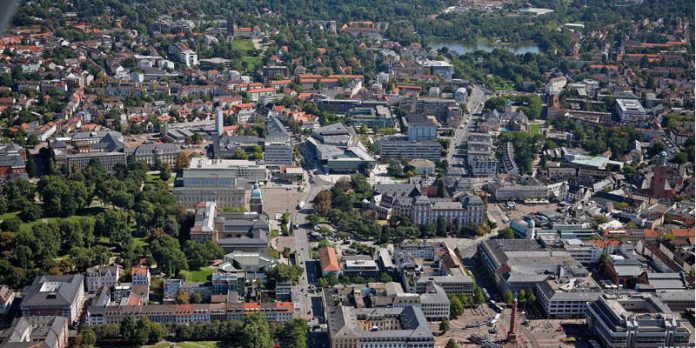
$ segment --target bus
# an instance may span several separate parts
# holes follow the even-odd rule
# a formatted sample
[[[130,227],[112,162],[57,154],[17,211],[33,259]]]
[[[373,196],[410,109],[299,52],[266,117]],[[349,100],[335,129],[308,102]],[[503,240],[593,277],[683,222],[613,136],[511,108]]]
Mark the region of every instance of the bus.
[[[493,319],[489,322],[489,326],[494,326],[499,320],[501,316],[501,314],[499,313],[497,313],[494,318],[495,319]]]
[[[494,300],[492,300],[489,302],[491,306],[495,311],[499,313],[503,312],[503,308],[497,304]]]
[[[489,293],[486,288],[482,288],[483,293],[486,301],[490,301],[491,299],[491,297]]]

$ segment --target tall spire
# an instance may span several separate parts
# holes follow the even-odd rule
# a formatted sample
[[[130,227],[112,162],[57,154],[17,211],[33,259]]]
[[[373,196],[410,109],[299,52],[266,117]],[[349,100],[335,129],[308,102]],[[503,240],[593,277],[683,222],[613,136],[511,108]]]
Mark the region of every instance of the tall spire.
[[[507,336],[507,340],[509,344],[516,344],[517,342],[516,329],[516,314],[518,302],[516,296],[513,304],[510,322],[510,326],[509,331]]]

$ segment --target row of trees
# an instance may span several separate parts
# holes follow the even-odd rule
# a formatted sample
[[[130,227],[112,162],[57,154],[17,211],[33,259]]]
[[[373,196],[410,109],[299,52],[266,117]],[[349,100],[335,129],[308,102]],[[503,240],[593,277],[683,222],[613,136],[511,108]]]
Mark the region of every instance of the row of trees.
[[[246,317],[245,321],[219,321],[177,324],[162,324],[153,322],[146,317],[137,320],[129,316],[125,318],[120,324],[88,325],[82,325],[79,331],[74,346],[81,348],[95,346],[97,342],[102,343],[141,345],[158,342],[165,338],[171,341],[204,341],[211,340],[220,341],[247,348],[270,348],[274,346],[274,340],[280,342],[283,347],[300,348],[306,348],[306,335],[309,328],[306,320],[296,319],[286,322],[274,322],[269,324],[263,317],[257,314],[253,314]]]

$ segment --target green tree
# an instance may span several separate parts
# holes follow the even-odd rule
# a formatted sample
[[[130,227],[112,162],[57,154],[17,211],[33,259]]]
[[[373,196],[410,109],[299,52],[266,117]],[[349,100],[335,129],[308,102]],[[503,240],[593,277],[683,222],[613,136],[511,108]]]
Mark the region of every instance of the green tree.
[[[252,314],[247,316],[244,325],[241,339],[242,345],[246,348],[271,348],[273,344],[268,323],[264,318],[257,314]]]
[[[307,333],[309,329],[309,326],[306,320],[297,318],[288,322],[284,327],[281,333],[281,338],[285,344],[283,345],[292,348],[303,348],[307,347]]]
[[[445,347],[446,348],[460,348],[460,346],[454,338],[450,338],[447,343]]]
[[[184,250],[191,268],[196,269],[206,266],[213,260],[222,258],[224,256],[224,252],[218,243],[211,241],[203,242],[187,241]]]
[[[303,271],[303,268],[297,265],[278,264],[273,268],[266,272],[267,279],[275,281],[275,282],[290,281],[294,284],[296,284],[300,277]]]
[[[514,231],[509,227],[507,227],[498,231],[498,238],[501,239],[514,239],[515,237]]]
[[[450,324],[448,320],[442,320],[439,325],[439,329],[443,334],[450,330]]]
[[[81,342],[83,347],[91,347],[95,346],[97,342],[97,338],[96,334],[92,328],[88,325],[83,325],[80,329],[80,333],[82,337],[82,342]]]
[[[123,341],[130,343],[135,343],[135,335],[138,328],[135,320],[130,316],[126,316],[121,322],[119,332],[121,337]]]
[[[124,211],[120,210],[105,209],[104,211],[96,215],[94,230],[97,236],[108,237],[113,245],[122,248],[127,245],[132,238],[128,224],[128,213]]]
[[[25,201],[25,205],[21,209],[19,216],[24,222],[29,222],[34,221],[41,218],[42,210],[40,206],[34,202]]]
[[[158,237],[154,238],[150,241],[150,248],[154,259],[164,272],[170,275],[177,274],[178,271],[183,270],[188,270],[189,266],[186,257],[179,244],[178,240],[166,234],[163,234]]]
[[[72,180],[65,180],[57,176],[43,176],[38,184],[37,190],[43,201],[43,209],[46,216],[67,216],[74,215],[78,210],[89,204],[89,199],[91,194],[88,189],[82,181]]]
[[[438,216],[437,220],[436,221],[436,232],[438,236],[443,236],[446,234],[447,230],[447,223],[446,219],[442,216]]]
[[[476,286],[474,288],[474,302],[478,305],[480,305],[484,303],[485,302],[485,298],[483,290],[480,287]]]
[[[17,232],[19,228],[19,227],[22,223],[22,220],[16,216],[12,216],[2,221],[1,228],[5,231]]]
[[[511,290],[507,289],[503,294],[503,301],[508,305],[512,305],[514,301],[514,295]]]
[[[457,317],[464,313],[464,306],[459,298],[459,297],[452,295],[449,296],[450,302],[450,312],[452,316]]]
[[[332,195],[331,191],[326,190],[322,190],[322,191],[318,193],[314,200],[314,207],[319,215],[323,216],[327,216],[331,210],[332,204]]]
[[[26,202],[33,202],[36,190],[36,186],[32,183],[26,180],[18,179],[14,180],[11,180],[3,184],[2,189],[3,194],[6,198],[8,211],[17,211],[22,209]]]

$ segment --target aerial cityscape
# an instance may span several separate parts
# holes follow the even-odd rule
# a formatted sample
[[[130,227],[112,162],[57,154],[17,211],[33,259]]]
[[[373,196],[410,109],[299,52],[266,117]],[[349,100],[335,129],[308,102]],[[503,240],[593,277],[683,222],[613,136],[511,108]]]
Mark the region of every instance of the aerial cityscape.
[[[695,2],[676,0],[30,0],[0,3],[0,348],[134,347],[155,348],[364,348],[565,347],[608,348],[694,347],[696,302],[695,55]]]

